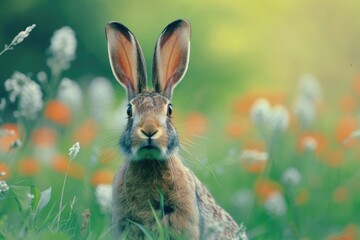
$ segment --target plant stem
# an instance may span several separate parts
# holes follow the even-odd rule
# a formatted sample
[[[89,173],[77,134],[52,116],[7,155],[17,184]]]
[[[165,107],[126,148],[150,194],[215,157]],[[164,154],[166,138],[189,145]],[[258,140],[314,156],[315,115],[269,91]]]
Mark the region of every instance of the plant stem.
[[[63,197],[64,195],[65,187],[67,180],[68,174],[70,167],[71,164],[73,159],[71,158],[70,157],[70,161],[67,167],[67,171],[66,171],[64,179],[62,188],[60,201],[59,206],[59,212],[57,218],[57,224],[58,222],[57,226],[59,230],[61,217],[62,209]]]

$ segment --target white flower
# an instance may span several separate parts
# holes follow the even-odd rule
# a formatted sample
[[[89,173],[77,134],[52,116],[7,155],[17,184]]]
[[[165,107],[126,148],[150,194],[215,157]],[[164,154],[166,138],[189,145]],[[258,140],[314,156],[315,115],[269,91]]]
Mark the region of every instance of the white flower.
[[[96,186],[95,193],[96,199],[98,204],[99,204],[101,211],[101,212],[106,213],[111,213],[112,207],[112,186],[108,184],[100,184]]]
[[[9,189],[9,187],[5,181],[0,180],[0,194],[2,194],[8,191]]]
[[[5,109],[6,105],[6,99],[5,98],[1,98],[0,101],[0,111],[3,111]]]
[[[47,82],[47,74],[43,71],[41,71],[37,73],[37,78],[39,81],[39,82],[43,84]]]
[[[28,119],[36,119],[38,112],[42,109],[43,105],[43,95],[40,86],[35,82],[25,75],[19,72],[15,72],[12,77],[6,80],[4,84],[5,85],[5,89],[9,92],[9,96],[10,102],[14,102],[19,97],[18,110],[14,112],[15,117],[24,117]]]
[[[313,151],[317,148],[318,144],[317,140],[314,138],[310,136],[308,136],[303,139],[303,141],[304,149],[306,150]]]
[[[6,172],[2,172],[4,171],[0,172],[0,177],[2,177],[6,175]]]
[[[263,126],[267,124],[268,124],[270,116],[271,116],[271,107],[269,103],[266,99],[265,99],[262,98],[255,101],[251,108],[250,114],[253,122],[258,126]]]
[[[25,31],[21,31],[17,36],[15,36],[10,45],[13,45],[14,46],[22,42],[36,26],[35,24],[30,25],[32,26],[27,27]]]
[[[18,139],[14,141],[10,144],[10,149],[14,149],[22,146],[22,142]]]
[[[248,238],[246,232],[246,228],[242,222],[239,226],[238,234],[237,234],[240,240],[248,240]]]
[[[301,180],[301,175],[299,171],[295,168],[294,167],[290,167],[283,172],[282,177],[282,182],[290,186],[295,186],[299,184]]]
[[[283,196],[280,192],[274,192],[269,196],[264,205],[265,209],[268,213],[268,214],[280,217],[285,215],[287,211],[287,206],[285,200]]]
[[[113,87],[109,80],[105,78],[101,77],[97,77],[90,82],[88,90],[88,94],[91,108],[91,112],[93,116],[99,120],[103,120],[103,119],[108,117],[109,111],[112,107],[114,102],[114,92]]]
[[[61,81],[58,92],[57,97],[59,100],[67,105],[75,112],[76,112],[81,109],[82,101],[82,91],[80,87],[76,82],[69,79],[69,78],[65,78]]]
[[[34,194],[28,193],[27,196],[30,202],[35,198]]]
[[[315,105],[310,99],[303,96],[299,96],[296,101],[295,103],[294,110],[295,114],[299,117],[300,123],[302,126],[306,127],[310,125],[315,119],[316,113],[316,107]]]
[[[318,80],[314,75],[310,74],[304,74],[300,77],[299,84],[299,94],[309,99],[313,102],[315,102],[319,100],[322,96],[322,90],[321,85],[320,85]]]
[[[274,106],[272,110],[271,115],[269,122],[270,129],[274,131],[278,130],[279,131],[284,131],[288,128],[289,120],[289,114],[287,110],[284,106],[278,105],[276,106]]]
[[[266,152],[261,152],[257,150],[242,150],[240,154],[240,160],[253,162],[258,161],[267,161],[268,159],[268,153]]]
[[[70,67],[70,62],[74,60],[76,56],[75,55],[77,45],[77,41],[75,37],[75,33],[70,27],[66,26],[55,31],[51,39],[50,52],[52,56],[48,59],[47,63],[53,71],[57,73]]]
[[[69,150],[69,155],[71,159],[75,159],[80,150],[80,146],[79,142],[76,142]]]
[[[24,117],[28,119],[34,119],[36,118],[38,113],[43,107],[43,95],[41,89],[41,88],[38,84],[33,81],[29,81],[28,83],[23,86],[20,98],[18,110],[19,114]]]

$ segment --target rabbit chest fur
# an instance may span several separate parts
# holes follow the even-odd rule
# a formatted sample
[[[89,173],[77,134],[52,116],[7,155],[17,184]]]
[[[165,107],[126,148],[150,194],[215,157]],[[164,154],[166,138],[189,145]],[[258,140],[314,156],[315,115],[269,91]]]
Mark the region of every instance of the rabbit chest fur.
[[[226,212],[222,208],[218,206],[213,198],[208,191],[193,174],[189,169],[184,166],[178,157],[173,157],[166,162],[150,161],[124,164],[118,172],[113,183],[113,218],[118,236],[122,231],[126,233],[129,239],[143,239],[144,235],[139,227],[128,221],[128,219],[143,225],[150,229],[153,232],[157,233],[158,229],[153,212],[150,207],[150,203],[156,212],[160,213],[160,197],[159,190],[161,189],[164,199],[164,203],[163,216],[160,216],[160,220],[164,227],[167,227],[173,235],[185,239],[237,239],[238,226]]]

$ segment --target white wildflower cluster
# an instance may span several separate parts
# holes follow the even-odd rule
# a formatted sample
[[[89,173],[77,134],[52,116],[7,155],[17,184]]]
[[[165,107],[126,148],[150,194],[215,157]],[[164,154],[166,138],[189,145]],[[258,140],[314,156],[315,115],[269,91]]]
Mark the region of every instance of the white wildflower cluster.
[[[238,234],[237,234],[240,240],[248,240],[248,238],[246,232],[246,228],[244,224],[242,222],[239,226]]]
[[[9,92],[9,98],[10,102],[14,103],[18,97],[19,101],[18,102],[18,110],[14,112],[15,117],[24,117],[28,119],[35,119],[40,110],[42,109],[44,104],[43,101],[43,94],[39,85],[24,74],[19,72],[15,72],[10,78],[6,80],[4,84],[5,86],[5,90]]]
[[[75,55],[77,45],[77,41],[75,37],[75,33],[70,27],[66,26],[55,31],[51,39],[51,43],[50,48],[51,57],[48,59],[47,63],[54,73],[59,73],[63,70],[67,70],[70,66],[70,62],[74,60],[76,56]]]
[[[10,144],[10,149],[14,149],[22,146],[22,142],[18,139],[17,139]]]
[[[67,105],[71,108],[73,112],[77,112],[81,108],[82,104],[82,91],[78,83],[68,78],[63,78],[65,79],[62,79],[60,84],[59,87],[57,97],[59,100]]]
[[[282,177],[282,182],[287,185],[291,186],[295,186],[299,184],[301,181],[301,175],[299,171],[295,168],[293,167],[289,167],[283,172]]]
[[[95,191],[95,195],[97,202],[99,205],[102,213],[106,214],[107,213],[111,213],[112,205],[112,186],[109,184],[99,184],[98,186],[97,184]]]
[[[269,215],[274,215],[272,216],[280,217],[285,215],[287,211],[287,205],[285,201],[284,196],[279,192],[274,192],[268,197],[264,205],[265,209]]]
[[[69,150],[69,155],[72,160],[75,159],[80,150],[80,146],[79,142],[76,142]]]
[[[262,131],[269,132],[280,131],[284,131],[288,128],[289,120],[289,114],[286,108],[282,105],[278,105],[271,107],[269,102],[265,99],[261,98],[261,99],[256,100],[252,106],[250,114],[253,122]]]
[[[109,111],[113,105],[114,101],[114,92],[113,87],[109,80],[105,78],[101,77],[97,77],[91,81],[89,85],[88,92],[89,99],[91,106],[91,112],[93,116],[99,120],[102,120],[108,117],[108,115]]]
[[[6,172],[1,171],[0,173],[0,177],[2,177],[6,175]]]
[[[316,77],[310,74],[305,74],[300,77],[298,91],[298,95],[295,100],[294,109],[295,114],[299,117],[300,123],[303,127],[308,127],[314,121],[316,114],[316,104],[321,100],[322,96],[322,90],[318,80]]]
[[[267,152],[264,152],[256,150],[242,150],[240,154],[240,160],[252,162],[261,161],[267,161],[269,157]]]
[[[13,136],[15,135],[15,131],[14,130],[4,129],[0,129],[0,138],[6,136]]]
[[[0,55],[4,53],[5,51],[12,50],[14,46],[15,46],[21,43],[24,39],[28,37],[30,33],[36,26],[37,25],[33,24],[32,25],[27,27],[24,31],[22,31],[16,35],[12,41],[9,45],[5,45],[5,46],[4,50],[0,52]]]
[[[9,189],[9,187],[5,181],[0,180],[0,194],[2,194],[8,191]]]

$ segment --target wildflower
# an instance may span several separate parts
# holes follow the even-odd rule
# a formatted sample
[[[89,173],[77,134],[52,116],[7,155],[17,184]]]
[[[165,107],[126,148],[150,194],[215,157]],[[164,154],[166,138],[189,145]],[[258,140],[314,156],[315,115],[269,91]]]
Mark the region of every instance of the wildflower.
[[[92,143],[95,139],[98,133],[99,127],[97,122],[92,119],[86,119],[74,132],[73,137],[75,141],[82,142],[82,146],[86,146]]]
[[[26,157],[20,161],[18,167],[19,173],[24,176],[34,176],[40,172],[41,167],[37,160],[32,158]]]
[[[34,194],[28,193],[27,196],[30,202],[32,202],[35,197]]]
[[[207,117],[200,113],[193,112],[188,115],[185,120],[185,132],[190,135],[195,135],[197,136],[205,134],[206,130],[207,130],[208,122]]]
[[[66,26],[55,31],[51,39],[50,51],[51,55],[47,62],[49,66],[53,71],[53,72],[57,74],[64,70],[68,69],[70,66],[70,62],[75,59],[75,54],[77,43],[75,36],[75,33],[70,27]]]
[[[71,80],[68,78],[63,78],[61,82],[59,88],[57,96],[57,99],[66,104],[74,111],[72,112],[76,112],[81,108],[82,102],[82,91],[80,87],[76,82]]]
[[[282,175],[282,182],[290,186],[295,186],[299,184],[301,180],[301,175],[299,171],[295,168],[294,167],[290,167],[285,170]]]
[[[10,144],[10,149],[14,149],[22,146],[22,142],[18,139],[14,141]]]
[[[0,177],[2,177],[6,175],[6,172],[1,171],[0,173]]]
[[[256,150],[243,150],[240,154],[240,160],[242,161],[242,165],[245,170],[251,173],[261,173],[266,167],[268,158],[268,154],[267,152],[263,152]]]
[[[1,55],[5,52],[9,50],[12,50],[14,46],[15,46],[22,42],[30,33],[36,26],[37,25],[33,24],[32,25],[27,27],[24,31],[22,31],[16,35],[10,44],[11,45],[5,45],[5,46],[4,50],[0,52],[0,56]]]
[[[114,92],[113,87],[109,80],[105,78],[101,77],[97,77],[90,82],[88,90],[88,94],[91,106],[91,112],[93,116],[97,118],[97,120],[101,120],[108,116],[108,110],[110,110],[113,104],[114,100]]]
[[[305,136],[302,141],[303,141],[304,149],[306,150],[313,151],[318,147],[318,143],[316,139],[314,137],[310,136]]]
[[[114,178],[114,172],[109,170],[99,170],[94,173],[93,173],[91,177],[91,181],[92,185],[97,186],[95,185],[104,184],[111,184]]]
[[[50,100],[47,105],[45,109],[45,113],[44,114],[46,118],[58,124],[58,125],[65,126],[69,124],[71,122],[72,118],[72,114],[70,108],[65,104],[59,101],[55,100]]]
[[[4,129],[0,129],[0,138],[6,136],[15,136],[15,132],[14,130]]]
[[[266,99],[261,98],[257,100],[256,100],[252,106],[251,109],[250,113],[252,120],[255,124],[256,125],[261,127],[267,125],[271,114],[271,107],[269,103]]]
[[[19,97],[19,101],[18,110],[14,113],[16,117],[24,117],[30,119],[34,119],[37,117],[37,113],[42,109],[43,105],[43,101],[42,99],[43,95],[40,86],[35,82],[25,75],[19,72],[15,72],[12,77],[6,80],[4,84],[5,86],[5,90],[9,92],[9,100],[13,103]]]
[[[47,82],[48,80],[47,74],[43,71],[41,71],[37,73],[37,78],[39,82],[43,84]]]
[[[285,200],[283,196],[280,192],[275,192],[271,194],[265,202],[264,206],[266,211],[268,212],[268,214],[280,217],[285,215],[287,210],[287,206]]]
[[[322,96],[322,90],[320,85],[317,79],[313,75],[309,74],[305,74],[300,77],[298,91],[298,96],[295,101],[294,108],[294,112],[299,118],[301,125],[305,127],[309,126],[315,119],[316,113],[316,104],[321,100]]]
[[[349,141],[355,138],[360,138],[360,129],[358,129],[352,132],[351,133],[347,138],[344,139],[346,140],[343,140],[344,145],[345,144],[349,143]]]
[[[289,120],[289,116],[288,112],[285,107],[281,105],[278,105],[273,107],[271,116],[269,122],[270,129],[274,131],[284,131],[288,128]]]
[[[9,189],[9,187],[6,182],[1,180],[0,183],[0,194],[2,194],[8,191]]]
[[[112,186],[109,184],[100,184],[96,186],[95,193],[96,198],[97,202],[99,205],[102,213],[111,213],[112,199]]]
[[[75,159],[80,150],[80,146],[79,142],[76,142],[69,150],[69,155],[71,160],[72,158],[72,160]]]

